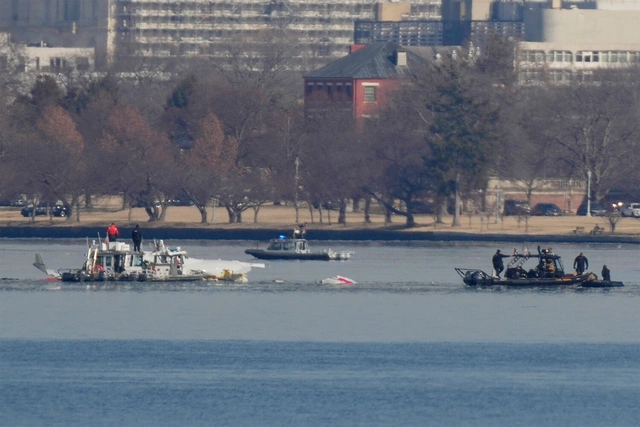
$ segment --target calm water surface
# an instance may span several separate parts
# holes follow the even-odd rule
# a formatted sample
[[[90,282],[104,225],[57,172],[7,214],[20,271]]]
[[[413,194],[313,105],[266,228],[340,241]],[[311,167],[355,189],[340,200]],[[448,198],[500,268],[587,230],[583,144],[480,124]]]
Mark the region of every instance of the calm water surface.
[[[488,271],[495,248],[510,251],[515,244],[366,244],[314,242],[317,249],[328,248],[356,251],[353,259],[346,262],[270,262],[267,268],[251,271],[248,284],[173,284],[166,286],[136,284],[91,287],[40,281],[41,273],[31,266],[35,253],[41,253],[50,268],[79,267],[86,251],[84,241],[0,240],[0,277],[10,278],[0,280],[0,425],[517,425],[638,426],[640,421],[640,252],[636,245],[553,246],[569,266],[580,251],[584,251],[597,274],[606,262],[614,279],[626,282],[624,289],[476,289],[464,287],[452,267],[478,267]],[[186,248],[194,257],[251,260],[242,250],[255,244],[232,242],[166,242]],[[352,286],[325,286],[316,282],[340,273],[359,282]]]

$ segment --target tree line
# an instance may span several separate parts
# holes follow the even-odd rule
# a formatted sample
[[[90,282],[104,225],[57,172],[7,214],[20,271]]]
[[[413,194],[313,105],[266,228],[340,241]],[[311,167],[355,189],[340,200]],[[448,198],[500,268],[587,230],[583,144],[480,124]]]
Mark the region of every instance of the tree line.
[[[224,67],[208,61],[181,72],[155,74],[110,72],[61,84],[49,75],[40,75],[26,94],[16,95],[3,88],[0,98],[0,197],[26,193],[31,200],[61,200],[72,213],[68,219],[80,221],[81,207],[90,207],[92,196],[122,194],[124,209],[143,205],[151,221],[162,221],[172,199],[188,200],[199,210],[203,224],[208,221],[207,209],[213,202],[225,208],[230,222],[241,222],[247,210],[257,222],[260,206],[269,201],[305,201],[309,207],[338,206],[338,222],[344,224],[349,200],[362,209],[367,222],[372,201],[377,201],[388,213],[404,216],[409,227],[415,224],[414,213],[427,200],[441,217],[448,207],[453,213],[453,225],[459,225],[462,209],[484,209],[483,192],[490,176],[531,184],[522,192],[530,197],[536,181],[554,178],[586,179],[590,173],[592,201],[600,200],[613,188],[637,192],[640,187],[640,148],[638,131],[640,88],[637,70],[594,73],[588,81],[575,80],[559,85],[522,85],[517,78],[514,44],[496,37],[488,42],[480,55],[473,48],[459,50],[454,57],[425,62],[400,81],[390,102],[374,117],[355,122],[353,116],[328,109],[321,117],[304,118],[301,76],[286,71],[286,55],[271,47],[275,60],[256,63],[226,62]],[[0,71],[1,80],[9,80],[8,71]]]

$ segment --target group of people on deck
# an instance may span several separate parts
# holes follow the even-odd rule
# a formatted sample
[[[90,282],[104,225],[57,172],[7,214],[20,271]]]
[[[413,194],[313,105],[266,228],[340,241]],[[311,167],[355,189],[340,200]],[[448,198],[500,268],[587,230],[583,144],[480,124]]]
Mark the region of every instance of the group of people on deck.
[[[556,273],[556,268],[552,258],[547,258],[545,263],[541,257],[538,267],[540,277],[555,277]],[[492,259],[492,263],[495,273],[498,278],[504,269],[504,263],[502,259],[517,256],[517,251],[512,255],[506,255],[501,253],[501,250],[498,249]],[[582,252],[574,259],[573,267],[578,275],[582,275],[589,267],[588,258]],[[602,279],[606,281],[610,281],[610,271],[605,264],[603,265],[602,272]],[[549,249],[541,251],[545,255],[553,255],[551,247]]]
[[[132,233],[132,239],[133,243],[134,251],[138,252],[142,251],[141,250],[142,235],[138,224],[137,223]],[[110,242],[115,242],[119,236],[119,231],[114,222],[107,229],[107,240]]]

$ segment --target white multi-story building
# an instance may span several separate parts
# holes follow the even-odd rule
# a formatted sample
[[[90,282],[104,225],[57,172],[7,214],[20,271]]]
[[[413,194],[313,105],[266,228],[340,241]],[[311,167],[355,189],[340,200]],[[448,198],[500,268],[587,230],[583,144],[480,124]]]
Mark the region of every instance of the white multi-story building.
[[[286,33],[288,44],[292,41],[299,44],[301,55],[324,58],[324,62],[343,56],[353,42],[354,22],[359,19],[376,19],[379,3],[398,3],[390,0],[20,0],[0,0],[0,30],[12,32],[20,41],[35,43],[42,42],[52,46],[79,47],[95,47],[98,65],[109,63],[119,52],[156,57],[214,56],[226,45],[240,38],[258,43],[264,39],[265,31],[276,30]],[[404,0],[409,5],[405,19],[441,19],[441,0]]]
[[[522,81],[536,82],[541,81],[561,82],[568,81],[575,77],[589,79],[595,70],[610,69],[618,69],[640,64],[640,2],[620,0],[614,1],[598,2],[598,9],[562,9],[558,7],[551,9],[532,9],[524,11],[524,22],[525,34],[524,41],[519,44],[519,73]],[[561,1],[556,1],[554,5],[561,6]]]

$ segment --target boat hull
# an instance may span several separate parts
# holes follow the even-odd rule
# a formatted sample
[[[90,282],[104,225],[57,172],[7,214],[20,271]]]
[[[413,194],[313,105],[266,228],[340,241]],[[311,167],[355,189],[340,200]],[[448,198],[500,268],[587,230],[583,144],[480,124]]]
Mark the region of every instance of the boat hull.
[[[317,260],[326,261],[333,260],[327,252],[310,253],[300,253],[283,251],[281,254],[274,251],[268,251],[261,249],[246,249],[245,253],[253,256],[258,259],[267,260]]]
[[[211,280],[216,280],[202,275],[189,275],[167,276],[158,277],[153,275],[148,275],[143,273],[139,274],[110,275],[102,272],[100,273],[89,275],[81,270],[75,271],[63,272],[60,278],[62,282],[147,282],[189,282]]]
[[[562,277],[544,278],[529,278],[525,277],[512,279],[508,278],[500,278],[486,274],[483,270],[463,269],[456,268],[466,285],[480,287],[496,286],[515,287],[564,287],[569,286],[592,287],[604,288],[613,287],[621,287],[625,285],[621,282],[598,280],[596,276],[592,273],[587,273],[580,275],[567,275]]]

